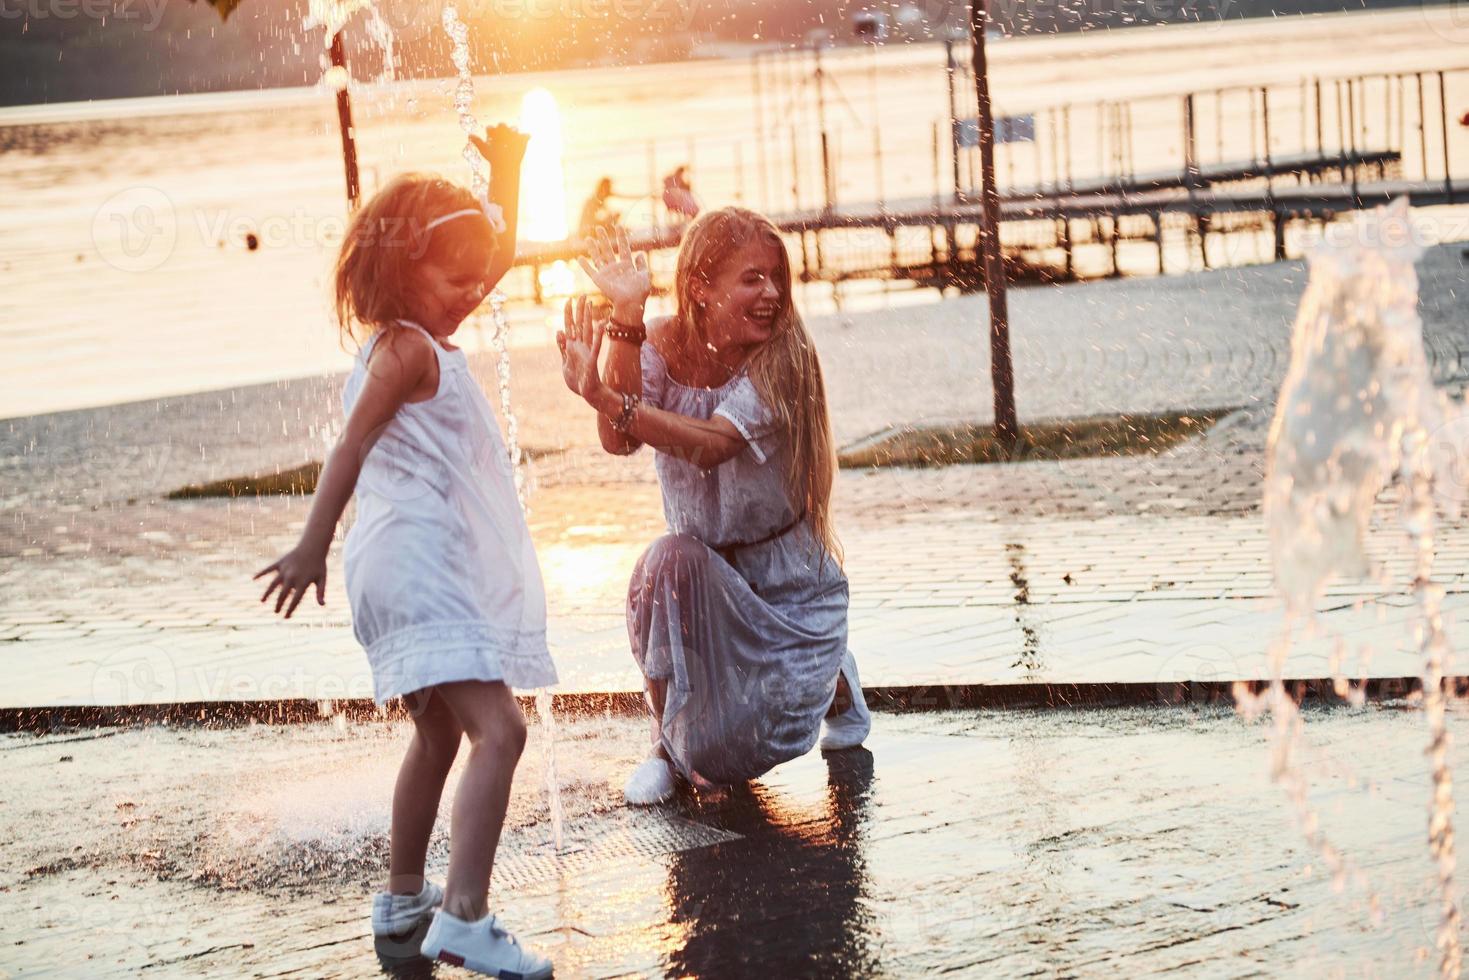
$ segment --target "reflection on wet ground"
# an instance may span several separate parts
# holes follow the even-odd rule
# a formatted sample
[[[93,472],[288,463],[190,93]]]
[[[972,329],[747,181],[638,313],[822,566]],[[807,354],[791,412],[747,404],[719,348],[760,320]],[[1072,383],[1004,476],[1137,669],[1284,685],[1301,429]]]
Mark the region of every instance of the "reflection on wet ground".
[[[555,955],[559,976],[656,975],[704,977],[1089,974],[1123,972],[1429,974],[1434,907],[1424,846],[1422,716],[1392,705],[1311,713],[1306,759],[1316,805],[1329,832],[1365,869],[1384,916],[1373,926],[1363,891],[1336,892],[1311,861],[1281,793],[1267,782],[1266,732],[1222,711],[954,712],[879,716],[867,750],[799,759],[718,798],[685,798],[666,808],[635,813],[617,805],[615,788],[640,748],[645,729],[637,719],[580,718],[561,726],[568,840],[562,857],[551,854],[536,730],[517,785],[493,899],[523,937]],[[0,969],[200,975],[428,976],[434,971],[391,949],[373,950],[365,901],[381,870],[390,780],[406,734],[392,725],[329,723],[283,728],[110,730],[72,736],[8,736],[0,744],[8,794],[0,809],[0,843],[9,859],[1,878]],[[445,860],[442,822],[429,863],[440,874]]]

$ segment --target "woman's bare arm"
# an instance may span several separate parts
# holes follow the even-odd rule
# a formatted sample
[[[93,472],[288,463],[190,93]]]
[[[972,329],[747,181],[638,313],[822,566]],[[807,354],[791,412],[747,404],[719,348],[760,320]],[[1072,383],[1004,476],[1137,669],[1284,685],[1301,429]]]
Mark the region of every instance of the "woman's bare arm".
[[[662,409],[639,404],[626,434],[614,433],[636,446],[645,444],[705,469],[712,469],[735,457],[747,447],[748,441],[729,420],[718,416],[703,420]],[[622,412],[622,394],[608,384],[604,383],[585,398],[599,414],[599,428],[610,428],[610,418]]]

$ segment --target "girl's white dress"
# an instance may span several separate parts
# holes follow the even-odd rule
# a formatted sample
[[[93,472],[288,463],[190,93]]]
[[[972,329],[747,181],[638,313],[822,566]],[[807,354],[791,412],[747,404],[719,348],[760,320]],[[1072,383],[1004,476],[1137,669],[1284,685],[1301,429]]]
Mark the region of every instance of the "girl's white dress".
[[[364,646],[372,671],[376,703],[442,683],[470,680],[499,681],[521,690],[551,685],[558,679],[546,643],[546,599],[538,563],[517,497],[511,465],[493,410],[471,374],[463,350],[446,351],[418,324],[399,322],[428,336],[439,364],[439,387],[433,399],[402,406],[367,453],[356,488],[357,516],[344,544],[345,581],[357,640]],[[349,416],[367,378],[367,362],[381,332],[364,344],[343,392],[344,409]]]

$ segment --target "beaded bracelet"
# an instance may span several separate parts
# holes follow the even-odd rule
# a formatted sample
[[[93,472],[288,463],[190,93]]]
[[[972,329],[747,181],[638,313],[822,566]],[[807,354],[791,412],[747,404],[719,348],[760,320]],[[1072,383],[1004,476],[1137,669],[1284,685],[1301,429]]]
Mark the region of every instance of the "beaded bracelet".
[[[606,329],[606,335],[612,339],[638,344],[642,344],[646,339],[646,330],[643,324],[631,325],[621,323],[614,319]]]
[[[640,396],[629,393],[622,393],[622,411],[618,416],[609,420],[614,430],[620,433],[627,434],[636,414],[636,410],[640,402]]]

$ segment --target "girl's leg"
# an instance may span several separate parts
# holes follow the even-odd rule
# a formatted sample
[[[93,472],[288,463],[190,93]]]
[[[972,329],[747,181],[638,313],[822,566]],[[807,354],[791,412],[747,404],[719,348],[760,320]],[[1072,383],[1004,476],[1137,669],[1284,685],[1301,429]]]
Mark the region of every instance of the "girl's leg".
[[[470,753],[457,789],[451,818],[449,870],[443,906],[448,913],[466,921],[481,920],[487,913],[489,879],[508,804],[514,771],[526,742],[526,725],[523,712],[504,683],[454,682],[437,688],[470,742]]]
[[[410,695],[406,698],[415,726],[415,733],[400,767],[393,798],[389,874],[386,891],[395,894],[416,895],[422,889],[427,847],[436,819],[443,788],[461,741],[462,729],[442,697],[430,688]]]

